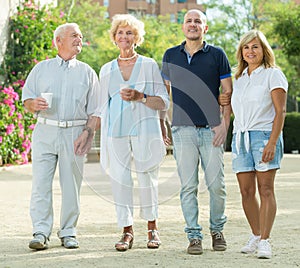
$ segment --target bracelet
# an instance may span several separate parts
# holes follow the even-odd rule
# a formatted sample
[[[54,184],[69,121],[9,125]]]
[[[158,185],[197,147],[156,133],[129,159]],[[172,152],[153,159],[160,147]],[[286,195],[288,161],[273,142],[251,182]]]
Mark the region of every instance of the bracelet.
[[[92,133],[93,132],[91,128],[86,126],[83,130],[83,131],[87,131],[88,132],[88,136],[90,136]]]

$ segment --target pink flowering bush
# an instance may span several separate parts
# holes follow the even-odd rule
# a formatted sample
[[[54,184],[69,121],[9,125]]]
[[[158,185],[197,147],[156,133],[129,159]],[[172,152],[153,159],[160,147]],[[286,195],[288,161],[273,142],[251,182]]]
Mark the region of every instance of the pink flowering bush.
[[[8,41],[7,50],[4,59],[5,62],[4,67],[8,81],[13,82],[20,79],[25,80],[28,74],[35,64],[42,60],[55,56],[57,52],[52,43],[53,36],[53,32],[58,25],[63,22],[63,18],[59,18],[59,11],[45,6],[39,7],[33,3],[35,1],[27,0],[17,8],[17,12],[10,20],[10,38]]]
[[[35,5],[33,1],[28,0],[18,7],[17,14],[10,19],[10,33],[6,53],[4,59],[4,63],[1,69],[2,75],[6,78],[0,87],[0,165],[15,164],[25,164],[30,161],[31,143],[31,137],[35,124],[35,120],[32,114],[25,111],[21,101],[22,90],[27,76],[34,65],[42,60],[55,56],[57,51],[52,45],[53,33],[58,24],[63,23],[62,13],[56,10],[44,7],[40,8]]]
[[[40,7],[33,0],[21,1],[16,14],[10,18],[9,28],[10,32],[6,51],[0,73],[5,79],[0,85],[0,164],[23,164],[30,161],[31,135],[35,124],[35,120],[32,114],[25,111],[21,101],[22,88],[27,77],[34,65],[43,60],[55,57],[58,51],[54,48],[53,37],[53,33],[57,26],[66,22],[78,22],[85,37],[84,43],[85,47],[78,59],[88,63],[98,72],[99,66],[108,61],[112,56],[112,52],[106,55],[106,51],[115,51],[110,42],[107,33],[110,23],[109,19],[105,19],[105,14],[106,10],[95,4],[93,0],[78,0],[74,6],[68,1],[59,1],[59,6],[55,8],[45,7]],[[98,39],[103,42],[96,46],[91,44],[95,44]],[[102,41],[102,33],[108,41]],[[96,18],[96,23],[90,18]]]
[[[0,150],[3,164],[24,164],[28,163],[30,157],[30,153],[31,143],[30,144],[31,133],[34,127],[34,125],[30,117],[29,120],[24,120],[28,117],[25,112],[20,101],[19,96],[17,92],[24,83],[23,81],[19,81],[10,86],[6,87],[0,86],[0,97],[1,101],[0,106]]]

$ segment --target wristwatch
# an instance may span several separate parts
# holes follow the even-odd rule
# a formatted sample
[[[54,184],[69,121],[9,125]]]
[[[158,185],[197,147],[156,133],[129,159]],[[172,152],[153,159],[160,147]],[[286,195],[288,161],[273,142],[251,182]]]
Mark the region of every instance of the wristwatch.
[[[86,126],[82,131],[87,131],[88,132],[88,136],[90,136],[93,132],[91,128]]]
[[[146,103],[147,99],[147,96],[144,92],[144,95],[142,99],[141,100],[142,103]]]

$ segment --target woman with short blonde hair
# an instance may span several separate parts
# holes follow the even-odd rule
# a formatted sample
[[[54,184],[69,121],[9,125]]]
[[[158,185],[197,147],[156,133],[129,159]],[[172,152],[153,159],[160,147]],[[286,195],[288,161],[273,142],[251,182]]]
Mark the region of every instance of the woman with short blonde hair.
[[[136,173],[139,185],[140,217],[147,221],[148,233],[147,248],[157,248],[161,245],[157,229],[158,207],[158,176],[159,166],[165,154],[165,147],[160,127],[159,111],[166,111],[169,106],[169,97],[157,64],[153,59],[140,55],[135,51],[135,47],[142,44],[145,32],[143,22],[128,14],[118,14],[113,17],[110,32],[111,39],[119,50],[119,56],[101,67],[100,73],[101,101],[100,109],[101,125],[101,165],[107,172],[111,180],[113,196],[116,209],[118,226],[123,229],[121,238],[115,245],[116,250],[125,251],[131,248],[134,240],[133,225],[133,214],[134,208],[133,199],[133,192],[134,186],[132,172]]]

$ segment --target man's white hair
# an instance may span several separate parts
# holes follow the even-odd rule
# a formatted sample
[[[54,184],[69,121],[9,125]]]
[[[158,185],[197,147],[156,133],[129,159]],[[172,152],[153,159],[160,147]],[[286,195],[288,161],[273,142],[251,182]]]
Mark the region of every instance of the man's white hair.
[[[54,34],[54,44],[57,49],[56,37],[57,39],[58,35],[59,37],[63,37],[67,28],[72,27],[78,29],[79,29],[79,25],[76,23],[66,23],[61,25],[60,25],[55,29]]]

